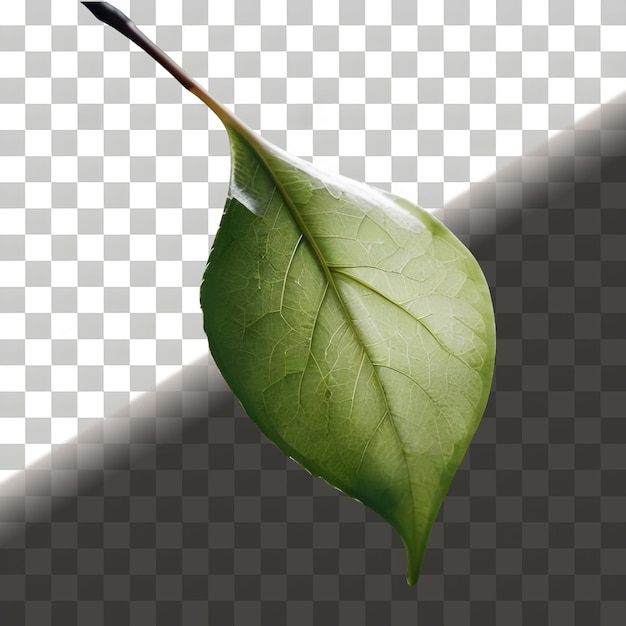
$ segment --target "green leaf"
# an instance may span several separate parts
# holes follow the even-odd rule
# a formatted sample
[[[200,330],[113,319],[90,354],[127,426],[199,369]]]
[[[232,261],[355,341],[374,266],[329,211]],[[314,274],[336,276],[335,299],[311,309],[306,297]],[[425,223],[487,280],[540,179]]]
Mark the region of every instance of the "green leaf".
[[[215,362],[246,411],[270,440],[314,475],[364,503],[392,524],[404,541],[408,556],[407,581],[415,585],[430,531],[445,494],[484,411],[492,380],[495,346],[494,318],[488,286],[476,260],[457,238],[429,213],[397,196],[317,168],[282,151],[255,135],[227,125],[231,144],[232,172],[225,212],[212,249],[201,286],[204,326]]]
[[[209,94],[139,30],[127,16],[106,2],[83,2],[94,15],[138,44],[217,115],[228,131],[231,144],[231,182],[224,215],[209,258],[200,291],[206,333],[216,364],[251,418],[272,441],[311,472],[371,508],[392,524],[404,541],[408,554],[407,581],[416,584],[428,537],[442,501],[484,411],[490,389],[495,353],[495,325],[489,290],[479,266],[468,250],[433,216],[402,198],[317,168],[282,151],[254,133]]]

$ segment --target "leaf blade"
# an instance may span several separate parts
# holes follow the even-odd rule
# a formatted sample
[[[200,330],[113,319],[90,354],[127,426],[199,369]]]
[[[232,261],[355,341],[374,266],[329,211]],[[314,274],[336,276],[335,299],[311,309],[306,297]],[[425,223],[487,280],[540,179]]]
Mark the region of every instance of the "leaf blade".
[[[407,580],[415,585],[429,533],[445,494],[482,415],[489,393],[495,349],[493,313],[488,288],[476,260],[448,230],[428,213],[391,194],[318,170],[260,139],[252,141],[229,128],[233,159],[230,197],[205,273],[200,293],[206,331],[215,361],[249,415],[272,441],[311,472],[375,510],[395,527],[408,549]],[[216,303],[214,295],[228,296]]]

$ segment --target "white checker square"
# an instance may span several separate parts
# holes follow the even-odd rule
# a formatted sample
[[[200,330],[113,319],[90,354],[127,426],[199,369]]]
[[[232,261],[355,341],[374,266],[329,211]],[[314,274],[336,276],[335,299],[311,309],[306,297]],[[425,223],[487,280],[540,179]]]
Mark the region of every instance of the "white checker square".
[[[50,369],[51,377],[51,389],[58,391],[70,391],[72,392],[77,390],[78,374],[78,368],[74,365],[56,365]],[[60,419],[53,419],[52,421],[53,427],[56,422],[64,421]]]
[[[416,51],[417,46],[418,30],[416,25],[391,25],[391,51],[402,51],[411,52]]]
[[[496,154],[504,156],[519,156],[522,152],[522,132],[518,130],[499,130],[496,136]]]
[[[74,417],[64,417],[51,420],[51,444],[62,444],[69,441],[76,436],[78,429],[78,420]]]
[[[548,99],[551,104],[572,104],[575,100],[575,79],[571,78],[563,78],[553,77],[549,79],[548,88]]]
[[[74,79],[78,80],[78,55],[76,51],[57,50],[50,52],[51,74],[55,78],[53,79],[64,78]]]
[[[365,101],[365,81],[360,78],[342,78],[339,82],[339,104],[363,104]]]
[[[234,50],[238,52],[253,51],[259,51],[261,48],[261,31],[260,26],[243,24],[237,26],[234,30]]]
[[[209,4],[208,15],[208,23],[212,25],[230,25],[234,24],[234,0],[223,0],[219,2],[213,2]]]
[[[129,188],[129,203],[130,209],[137,208],[152,208],[156,206],[156,183],[152,182],[133,182]]]
[[[51,127],[57,130],[76,130],[77,126],[77,104],[50,104],[51,116]]]
[[[339,74],[339,54],[335,51],[318,51],[313,55],[312,64],[312,72],[314,77],[319,78],[336,78]]]
[[[469,2],[469,22],[472,24],[487,25],[496,23],[496,0],[482,0],[479,2]]]
[[[489,51],[474,51],[470,54],[469,61],[469,73],[472,78],[494,78],[496,75],[496,56],[495,52]]]
[[[391,154],[394,156],[401,156],[416,157],[418,154],[418,130],[395,130],[391,132]]]
[[[123,365],[116,365],[114,366],[105,366],[103,369],[103,388],[110,392],[127,392],[130,388],[130,367]],[[107,337],[114,338],[114,337],[107,332]]]
[[[421,25],[440,25],[444,23],[444,6],[442,2],[420,2],[417,7],[417,22]]]
[[[5,287],[23,287],[26,282],[26,266],[25,261],[0,261],[0,271],[2,278],[0,286]],[[0,231],[4,234],[4,231]]]
[[[315,104],[313,107],[313,128],[316,130],[336,130],[339,126],[339,113],[338,106],[334,104]]]
[[[417,73],[419,78],[430,77],[439,78],[444,76],[444,54],[440,51],[421,51],[418,56],[417,63]]]
[[[263,51],[260,55],[260,73],[262,77],[284,78],[287,74],[287,57],[284,51]]]
[[[164,261],[156,260],[156,284],[160,287],[179,287],[182,283],[182,265],[180,261]]]
[[[600,51],[577,51],[574,56],[574,73],[577,78],[596,78],[601,76],[601,59],[602,55]],[[609,80],[606,78],[601,79],[604,81]]]
[[[286,99],[289,104],[310,104],[313,100],[313,83],[312,79],[308,78],[295,77],[288,79],[286,87]],[[343,80],[341,80],[339,85],[340,94]]]
[[[77,366],[94,366],[101,365],[104,361],[104,341],[100,339],[82,339],[77,342]]]
[[[24,398],[25,406],[25,418],[49,418],[51,414],[51,392],[47,391],[34,391],[27,394],[26,393]],[[32,340],[30,340],[26,342],[27,346]]]
[[[51,443],[30,443],[25,446],[25,467],[28,467],[45,457],[49,457],[52,449]]]
[[[35,51],[49,52],[51,49],[51,28],[47,25],[26,25],[25,30],[25,50],[30,52]],[[3,24],[6,23],[4,13],[6,9],[11,3],[3,3]]]
[[[124,313],[107,313],[103,318],[103,336],[107,339],[123,339],[125,340],[130,338],[130,318],[128,314]],[[105,383],[104,388],[108,389]]]
[[[602,23],[601,14],[602,2],[590,2],[587,0],[574,0],[574,20],[577,25],[598,25]],[[611,0],[614,1],[621,1],[619,0]]]
[[[17,51],[2,51],[0,54],[0,65],[2,78],[23,78],[26,72],[25,65],[25,52]]]
[[[368,25],[383,25],[385,26],[391,23],[392,19],[392,3],[388,2],[381,2],[378,0],[365,0],[365,20]],[[317,4],[326,4],[321,2],[316,3]]]
[[[518,104],[522,103],[522,79],[517,77],[511,78],[507,78],[501,77],[496,82],[496,101],[500,104]]]
[[[219,227],[222,218],[223,210],[222,208],[210,208],[208,215],[208,232],[212,234],[216,233]]]
[[[130,261],[124,260],[117,261],[107,260],[103,268],[103,281],[105,286],[124,287],[131,285],[130,276]],[[97,310],[103,310],[104,302],[97,302],[100,308]]]
[[[365,32],[365,27],[358,25],[342,25],[339,29],[339,51],[352,51],[361,52],[366,49]]]
[[[24,79],[25,87],[25,100],[30,104],[49,104],[51,100],[51,79],[47,77],[29,77]]]
[[[119,234],[124,235],[130,233],[130,210],[122,208],[117,208],[114,210],[107,210],[103,211],[103,229],[106,234]]]
[[[496,123],[496,104],[473,104],[470,110],[470,128],[473,130],[494,130]]]
[[[522,23],[525,25],[542,25],[549,24],[549,3],[542,0],[525,0],[521,3],[522,13]]]
[[[239,104],[259,104],[261,101],[261,82],[259,78],[254,77],[252,78],[240,78],[235,82],[234,91],[234,100]]]
[[[102,209],[104,202],[104,187],[103,183],[97,182],[87,182],[85,183],[77,183],[77,205],[82,209]]]
[[[55,287],[76,287],[77,283],[78,267],[76,261],[56,261],[51,264],[51,282]],[[35,311],[35,309],[27,306],[27,310],[31,311]]]
[[[522,56],[522,77],[527,78],[543,78],[549,76],[549,55],[547,51],[527,51]]]
[[[156,82],[154,78],[138,77],[133,77],[129,84],[129,99],[132,104],[154,104],[156,101]]]
[[[456,78],[451,78],[444,79],[443,90],[443,99],[446,104],[468,104],[470,101],[470,88],[471,86],[470,79],[462,77]]]
[[[182,26],[182,43],[184,51],[192,51],[205,53],[210,49],[209,36],[208,37],[209,31],[208,26],[204,25],[184,24]]]
[[[133,314],[140,313],[154,313],[156,310],[156,287],[146,287],[132,286],[129,296],[129,306],[130,310]]]
[[[548,32],[548,46],[550,51],[553,52],[563,51],[568,52],[575,50],[575,27],[572,25],[550,25]]]
[[[104,418],[104,400],[102,392],[93,391],[89,392],[85,391],[77,394],[77,413],[80,418]]]
[[[443,134],[443,152],[446,157],[459,156],[468,156],[470,151],[470,135],[469,131],[463,130],[445,130]]]
[[[179,313],[158,313],[156,316],[156,336],[160,339],[182,339],[182,319]]]
[[[51,364],[52,355],[51,346],[51,340],[47,339],[30,339],[25,342],[24,351],[24,361],[26,365],[42,365],[46,366]]]
[[[444,116],[443,107],[436,104],[418,104],[417,107],[418,122],[417,123],[419,130],[442,130],[444,127]]]
[[[418,183],[427,182],[442,182],[444,178],[444,157],[439,157],[430,156],[428,157],[421,157],[418,164]]]
[[[522,25],[498,25],[496,32],[496,49],[498,52],[507,51],[512,51],[516,52],[522,50]]]
[[[176,156],[160,156],[156,161],[155,165],[156,179],[159,183],[180,182],[183,177],[183,162],[182,157]]]
[[[159,130],[179,130],[182,126],[182,110],[179,104],[165,104],[161,103],[156,105],[156,128]]]
[[[540,104],[525,104],[522,109],[522,128],[525,130],[542,130],[548,128],[549,122],[549,110],[548,105]]]
[[[133,339],[129,345],[131,366],[140,365],[154,365],[156,362],[156,339]]]
[[[21,313],[0,313],[0,339],[18,339],[22,340],[25,339],[25,316]]]
[[[496,164],[496,160],[495,156],[472,156],[469,163],[470,167],[470,179],[473,181],[481,181],[486,179],[492,175],[495,170]]]
[[[443,47],[446,52],[451,51],[470,51],[470,25],[454,25],[445,25],[443,32]]]
[[[389,130],[392,126],[391,112],[392,110],[390,105],[386,104],[368,104],[365,109],[365,128],[368,130]]]
[[[106,51],[103,55],[102,64],[103,62],[103,78],[128,78],[131,73],[131,56],[127,51],[123,50],[121,51]],[[130,48],[132,52],[137,49],[132,43]],[[131,81],[131,84],[137,78],[133,77]]]
[[[360,130],[342,130],[339,134],[339,153],[342,157],[347,156],[363,156],[365,153],[365,133]]]
[[[403,78],[393,78],[391,84],[391,102],[394,104],[412,104],[414,105],[418,103],[418,80],[413,78]]]
[[[95,24],[81,25],[77,27],[77,50],[83,52],[87,51],[102,52],[104,48],[104,27],[101,23],[97,22]],[[27,43],[27,49],[31,49],[30,48]]]
[[[261,107],[260,116],[260,122],[262,130],[285,130],[286,126],[286,118],[287,104],[265,104]]]
[[[323,2],[318,1],[316,2],[312,2],[313,23],[316,25],[334,25],[339,24],[340,19],[339,16],[339,2]],[[272,0],[263,0],[267,2]]]
[[[49,208],[51,201],[51,183],[47,182],[39,182],[37,183],[30,183],[25,186],[25,208]],[[6,222],[7,226],[2,225],[4,234],[10,234],[11,231],[6,229],[14,225],[23,224],[24,220],[24,211],[21,209],[3,209],[3,217]],[[13,218],[9,219],[8,212],[13,213]],[[23,227],[20,227],[20,231],[23,232]]]
[[[313,28],[309,25],[289,25],[286,32],[286,49],[291,52],[307,52],[313,50]]]
[[[29,234],[29,236],[25,238],[25,259],[29,261],[49,261],[51,258],[51,236],[47,234]]]
[[[20,389],[20,390],[25,388],[25,366],[12,365],[10,366],[0,366],[0,392],[11,392]]]
[[[601,49],[605,52],[609,51],[622,52],[624,51],[624,43],[626,36],[626,25],[603,25],[600,31],[601,39]]]
[[[130,157],[124,156],[103,156],[103,177],[106,182],[122,182],[130,180]]]
[[[85,129],[76,135],[77,143],[77,156],[88,156],[101,157],[104,152],[104,130],[93,130]],[[53,157],[56,159],[60,157]]]
[[[0,157],[0,182],[16,182],[25,180],[25,158],[12,156],[8,157],[2,156],[4,157]]]
[[[385,78],[392,76],[392,56],[390,51],[377,51],[373,52],[369,51],[365,57],[365,75],[369,78],[371,77],[376,78],[380,77]]]
[[[197,208],[206,209],[209,205],[209,187],[206,183],[198,182],[185,182],[182,187],[182,205],[186,208]],[[183,248],[183,252],[187,245],[187,240]]]
[[[25,310],[34,313],[48,313],[51,309],[51,287],[25,287]]]
[[[0,104],[0,118],[2,121],[2,130],[24,130],[26,124],[25,119],[25,105],[20,103],[21,104]]]
[[[77,181],[78,171],[78,159],[74,156],[55,156],[51,161],[51,179],[58,183],[64,182],[71,183]]]
[[[82,77],[77,79],[77,95],[78,101],[82,104],[101,104],[104,100],[104,82],[102,78],[94,77]]]
[[[104,309],[104,287],[82,287],[77,290],[77,310],[81,313],[101,313]],[[108,286],[115,286],[104,279],[104,283]],[[110,262],[104,264],[104,270],[106,273],[106,267]]]
[[[286,143],[286,150],[292,154],[303,156],[312,156],[313,152],[313,136],[311,131],[307,130],[289,130],[287,134]],[[340,136],[340,147],[341,145],[341,134]]]
[[[171,0],[155,0],[156,20],[157,24],[180,24],[182,21],[182,3],[171,2]]]
[[[156,235],[170,235],[182,232],[182,211],[177,207],[173,208],[161,208],[157,210],[155,215],[156,219]]]

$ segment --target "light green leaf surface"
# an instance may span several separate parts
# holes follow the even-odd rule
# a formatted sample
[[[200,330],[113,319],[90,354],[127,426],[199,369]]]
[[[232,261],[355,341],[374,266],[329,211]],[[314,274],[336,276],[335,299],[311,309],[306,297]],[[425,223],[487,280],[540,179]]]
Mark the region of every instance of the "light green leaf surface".
[[[201,288],[204,325],[215,363],[251,418],[274,443],[313,474],[373,509],[392,524],[404,541],[408,556],[407,581],[415,585],[431,528],[450,483],[484,411],[491,384],[495,347],[494,317],[488,286],[476,260],[454,235],[427,212],[397,196],[319,169],[286,153],[254,134],[227,125],[231,144],[232,172],[225,212],[211,252]]]
[[[405,542],[408,557],[407,581],[415,585],[430,531],[446,492],[483,413],[491,385],[495,348],[495,324],[488,286],[474,257],[445,227],[426,212],[399,197],[334,174],[323,172],[267,143],[226,109],[148,38],[122,12],[104,1],[83,3],[97,17],[139,45],[216,114],[229,132],[232,162],[231,183],[225,212],[206,268],[200,294],[206,332],[214,360],[249,415],[272,441],[311,472],[367,505],[391,523]]]

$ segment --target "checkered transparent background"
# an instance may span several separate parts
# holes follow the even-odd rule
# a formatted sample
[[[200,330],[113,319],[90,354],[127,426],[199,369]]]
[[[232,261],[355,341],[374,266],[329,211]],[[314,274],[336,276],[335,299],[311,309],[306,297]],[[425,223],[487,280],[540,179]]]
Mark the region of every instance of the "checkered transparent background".
[[[435,525],[417,590],[405,586],[405,551],[386,523],[283,458],[244,415],[208,358],[198,301],[198,286],[226,195],[229,164],[227,137],[216,118],[140,50],[71,1],[15,0],[3,6],[0,18],[0,478],[0,620],[1,624],[284,624],[383,623],[526,624],[530,623],[621,624],[626,610],[626,473],[624,287],[626,273],[625,158],[626,5],[620,0],[580,1],[409,2],[252,0],[116,2],[140,27],[246,122],[277,144],[322,166],[399,193],[434,211],[478,256],[493,290],[498,326],[498,359],[494,389],[486,415]]]

